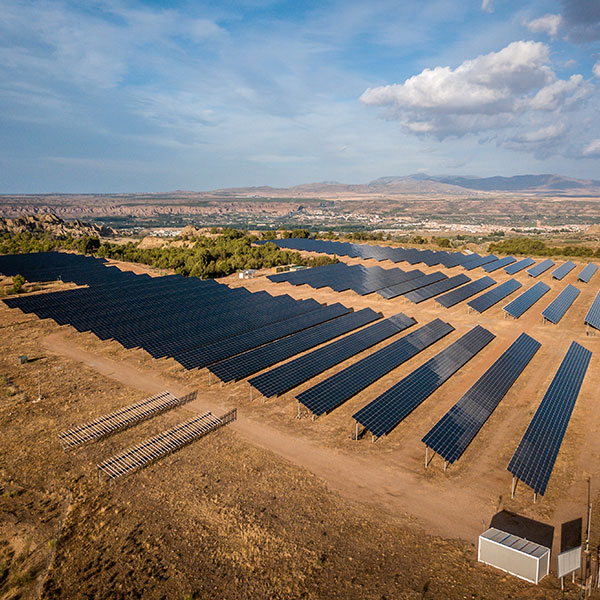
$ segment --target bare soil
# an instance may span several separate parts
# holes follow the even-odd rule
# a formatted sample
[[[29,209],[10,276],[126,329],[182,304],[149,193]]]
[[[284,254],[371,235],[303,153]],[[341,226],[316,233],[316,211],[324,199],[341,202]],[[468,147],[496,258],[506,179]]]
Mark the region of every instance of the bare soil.
[[[422,324],[439,316],[457,328],[453,334],[397,369],[323,419],[297,419],[296,393],[361,357],[355,357],[276,400],[250,400],[248,383],[209,386],[206,371],[186,372],[171,359],[154,360],[141,350],[131,350],[0,305],[0,428],[0,593],[2,598],[349,598],[563,598],[558,581],[551,575],[536,587],[476,562],[476,540],[498,510],[511,510],[555,527],[554,551],[560,542],[560,524],[585,514],[588,475],[592,477],[593,500],[600,500],[598,387],[600,383],[600,337],[586,337],[582,318],[598,288],[576,283],[583,293],[558,326],[542,325],[539,313],[576,274],[577,268],[561,283],[542,277],[553,289],[518,321],[504,320],[499,306],[480,316],[461,306],[446,311],[431,300],[418,305],[367,296],[270,283],[264,276],[251,280],[227,279],[228,284],[331,303],[339,301],[356,309],[369,306],[387,316],[403,310]],[[505,467],[572,339],[595,352],[545,497],[533,505],[531,491],[521,484],[510,499],[510,476]],[[424,470],[421,438],[523,330],[542,342],[542,348],[458,463],[444,472],[439,458]],[[352,413],[476,324],[485,326],[498,337],[390,434],[372,445],[369,438],[352,441]],[[240,420],[142,471],[110,485],[98,485],[95,465],[110,455],[204,409],[219,414],[236,405]],[[105,440],[65,454],[59,446],[57,432],[164,389],[178,393],[199,389],[198,400]],[[18,366],[21,353],[38,360]],[[577,597],[577,589],[569,584],[565,598]],[[528,287],[535,282],[526,275],[516,276]],[[508,276],[493,273],[500,282]],[[38,377],[42,398],[38,403]]]

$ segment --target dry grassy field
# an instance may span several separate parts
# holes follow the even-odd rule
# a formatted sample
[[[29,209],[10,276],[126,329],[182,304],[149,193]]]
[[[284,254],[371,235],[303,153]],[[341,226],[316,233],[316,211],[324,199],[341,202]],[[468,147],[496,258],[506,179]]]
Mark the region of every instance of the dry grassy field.
[[[579,592],[572,584],[563,595],[554,575],[534,586],[477,563],[476,539],[499,510],[513,511],[555,527],[554,553],[560,541],[560,524],[586,514],[587,476],[591,476],[594,506],[600,507],[600,393],[600,337],[586,337],[582,319],[598,288],[597,282],[576,285],[583,291],[559,325],[542,324],[539,313],[580,270],[580,265],[561,282],[551,280],[550,271],[535,280],[523,273],[515,275],[526,287],[541,279],[553,289],[518,321],[503,318],[501,303],[482,315],[467,312],[464,302],[446,311],[431,299],[416,306],[403,300],[272,283],[263,276],[251,280],[225,279],[226,284],[360,308],[370,307],[388,316],[401,311],[417,319],[419,326],[439,316],[453,325],[456,330],[325,417],[298,420],[295,394],[363,356],[359,355],[275,400],[251,399],[248,382],[208,386],[207,370],[187,372],[171,359],[156,360],[140,350],[131,350],[0,304],[0,431],[0,593],[2,598],[354,598],[358,599],[409,598],[577,598]],[[572,339],[595,352],[545,495],[534,505],[531,490],[520,484],[511,500],[509,460]],[[425,471],[422,437],[523,330],[543,345],[461,459],[446,471],[437,457]],[[494,340],[387,436],[372,444],[369,436],[354,442],[351,414],[479,323],[497,336]],[[97,484],[96,463],[204,409],[218,414],[237,406],[239,420],[137,473],[111,484]],[[164,389],[177,394],[199,389],[197,400],[99,442],[65,454],[56,433]],[[593,511],[592,547],[600,542],[600,510]],[[19,366],[17,357],[23,353],[36,360]],[[509,277],[502,270],[491,275],[500,283]],[[361,262],[390,267],[391,263]],[[443,269],[453,275],[462,269]],[[426,272],[438,270],[417,265]]]

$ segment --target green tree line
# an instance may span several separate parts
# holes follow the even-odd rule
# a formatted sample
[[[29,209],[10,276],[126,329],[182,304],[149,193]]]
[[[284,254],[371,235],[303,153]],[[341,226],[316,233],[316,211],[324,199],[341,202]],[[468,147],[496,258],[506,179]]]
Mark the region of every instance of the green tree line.
[[[516,255],[539,256],[562,256],[569,257],[600,258],[600,248],[596,249],[585,246],[569,246],[559,247],[549,246],[541,240],[524,237],[506,239],[496,243],[491,243],[488,247],[488,252]]]
[[[62,239],[36,235],[30,233],[4,234],[0,237],[0,254],[8,254],[38,252],[63,249],[124,261],[141,263],[155,267],[172,270],[185,276],[193,276],[201,278],[213,278],[225,276],[239,270],[248,269],[258,269],[291,264],[317,266],[338,262],[336,257],[322,256],[314,258],[303,257],[298,252],[281,250],[273,243],[256,246],[251,245],[257,238],[244,232],[232,229],[226,230],[216,237],[197,237],[191,245],[181,246],[168,245],[156,248],[139,248],[139,242],[129,242],[125,244],[116,244],[93,237],[86,237],[78,239],[68,237]]]

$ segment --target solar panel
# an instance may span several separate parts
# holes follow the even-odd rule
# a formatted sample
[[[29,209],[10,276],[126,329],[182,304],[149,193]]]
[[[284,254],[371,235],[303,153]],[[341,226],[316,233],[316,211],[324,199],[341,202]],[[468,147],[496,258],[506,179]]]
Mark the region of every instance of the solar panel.
[[[543,273],[552,267],[555,263],[550,259],[546,259],[541,262],[527,270],[527,272],[531,277],[536,277]]]
[[[266,397],[270,397],[284,393],[330,368],[402,331],[416,323],[414,319],[401,313],[385,319],[317,349],[250,379],[249,383]]]
[[[548,307],[541,313],[544,318],[552,323],[557,324],[561,319],[580,293],[580,290],[569,284],[562,291]]]
[[[550,290],[549,286],[542,282],[538,282],[520,295],[514,300],[502,308],[506,313],[517,319],[523,314],[545,294]]]
[[[492,254],[486,256],[471,260],[463,264],[463,268],[467,270],[472,270],[478,267],[480,267],[498,260],[498,257]]]
[[[454,330],[451,325],[440,320],[436,319],[372,354],[297,395],[297,400],[316,415],[321,415],[331,411],[409,359]]]
[[[508,256],[503,258],[485,265],[484,264],[482,268],[487,272],[492,272],[511,264],[516,262],[515,258],[511,256]]]
[[[380,437],[387,434],[394,428],[439,387],[491,341],[495,336],[489,331],[478,325],[397,383],[353,415],[354,419],[375,437]]]
[[[404,297],[414,303],[419,303],[421,302],[471,281],[470,277],[462,273],[457,275],[418,289],[406,294]]]
[[[387,299],[395,298],[396,297],[447,278],[447,276],[440,272],[435,272],[430,274],[429,274],[409,280],[393,286],[387,287],[377,291],[378,294]]]
[[[497,287],[467,303],[469,304],[467,305],[481,314],[511,294],[518,289],[522,287],[521,283],[514,279],[510,279]]]
[[[536,494],[544,494],[576,401],[592,355],[590,351],[573,341],[508,465],[507,469],[516,478],[531,487]]]
[[[541,344],[523,332],[500,357],[482,376],[434,426],[422,439],[426,446],[434,451],[451,464],[458,460],[463,453],[536,353]]]
[[[600,330],[600,290],[596,296],[586,315],[583,322],[587,325]]]
[[[520,260],[509,265],[504,268],[505,272],[511,275],[515,274],[536,263],[534,259],[528,257]]]
[[[436,301],[447,309],[488,288],[496,283],[490,276],[485,276],[459,288],[451,291],[435,299]]]
[[[567,261],[561,265],[556,269],[552,272],[552,276],[554,279],[561,280],[577,266],[571,261]]]
[[[209,366],[209,370],[224,382],[241,379],[332,339],[345,333],[381,318],[381,314],[376,312],[368,307],[359,311],[347,314],[326,322],[235,356]]]
[[[578,279],[583,282],[588,283],[592,277],[598,269],[597,265],[593,263],[589,263],[579,274]]]

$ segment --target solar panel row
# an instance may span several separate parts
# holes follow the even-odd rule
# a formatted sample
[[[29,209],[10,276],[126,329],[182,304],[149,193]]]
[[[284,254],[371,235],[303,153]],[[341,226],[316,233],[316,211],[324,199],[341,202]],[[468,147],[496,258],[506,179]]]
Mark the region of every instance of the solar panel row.
[[[450,463],[454,463],[463,453],[536,353],[541,344],[523,332],[500,357],[437,423],[422,439],[425,445],[441,456]]]
[[[471,281],[470,277],[462,273],[454,276],[415,290],[405,295],[407,299],[414,303],[419,303],[438,295],[453,289],[470,281]]]
[[[395,285],[378,290],[377,293],[384,298],[389,299],[397,297],[439,281],[447,279],[446,275],[440,272],[435,272],[430,274],[424,275]]]
[[[548,307],[541,313],[544,319],[556,324],[560,321],[566,312],[581,292],[577,288],[569,284],[562,291]]]
[[[550,290],[549,286],[542,282],[538,282],[519,296],[514,300],[502,308],[506,313],[517,319],[523,314],[545,294]]]
[[[277,282],[285,281],[293,285],[302,285],[306,284],[316,289],[328,286],[336,291],[342,291],[350,289],[361,295],[365,295],[376,291],[380,289],[423,276],[423,272],[417,269],[406,272],[398,268],[384,269],[378,266],[368,268],[360,265],[349,266],[344,263],[337,263],[294,272],[274,274],[267,277],[272,281]]]
[[[555,263],[550,259],[546,259],[527,270],[528,274],[533,277],[537,277],[552,267]]]
[[[434,300],[446,308],[449,308],[486,289],[490,287],[497,282],[487,275],[481,278],[459,288],[451,291],[439,297]]]
[[[585,324],[594,328],[600,330],[600,290],[597,294],[584,319]]]
[[[530,486],[535,493],[544,494],[575,404],[591,358],[591,352],[576,342],[572,342],[548,389],[507,467],[514,477]]]
[[[598,269],[597,265],[593,263],[589,263],[578,275],[578,280],[583,282],[588,283],[592,277]]]
[[[270,397],[282,394],[336,365],[402,331],[416,323],[414,319],[406,316],[402,312],[392,317],[385,319],[330,343],[307,354],[301,356],[250,379],[249,383],[266,397]]]
[[[210,371],[225,382],[242,379],[277,363],[371,322],[380,319],[381,315],[368,307],[359,311],[346,314],[334,319],[264,345],[234,356],[209,366]]]
[[[51,318],[60,324],[69,324],[81,331],[91,331],[102,339],[114,339],[127,348],[142,347],[154,357],[179,355],[189,360],[189,368],[202,364],[202,360],[213,362],[319,324],[349,312],[347,308],[339,304],[324,306],[311,299],[298,301],[287,295],[274,297],[265,292],[252,293],[242,288],[232,289],[213,280],[203,281],[178,275],[154,278],[127,273],[124,279],[115,278],[111,269],[108,281],[101,273],[109,269],[102,260],[53,252],[34,255],[13,255],[0,258],[4,269],[26,272],[23,266],[34,265],[40,278],[45,268],[53,278],[56,264],[65,267],[71,264],[80,265],[83,257],[88,273],[95,273],[90,287],[7,299],[6,304],[26,312],[33,312],[41,318]],[[199,360],[193,352],[208,346],[215,354],[202,352]]]
[[[297,395],[298,401],[316,415],[321,415],[329,412],[376,381],[395,368],[454,330],[452,326],[440,320],[436,319],[344,369]]]
[[[496,336],[481,326],[477,326],[376,398],[370,403],[353,415],[354,419],[375,437],[379,437],[388,433],[394,428],[439,387],[491,341]]]
[[[463,254],[459,252],[450,253],[443,251],[433,251],[429,249],[421,250],[413,248],[385,247],[368,244],[359,244],[322,240],[298,238],[262,241],[256,242],[258,244],[273,243],[281,248],[302,251],[308,251],[320,253],[333,254],[355,258],[382,260],[389,260],[395,262],[408,262],[412,264],[422,263],[432,266],[439,264],[449,268],[474,262],[483,257],[475,254]],[[498,258],[494,257],[485,260],[480,264],[485,264]]]
[[[552,278],[559,280],[561,280],[577,266],[571,261],[567,261],[561,265],[552,272]]]
[[[514,279],[510,279],[497,287],[476,298],[468,303],[468,306],[481,314],[511,294],[518,289],[522,287],[521,283]]]
[[[511,256],[508,256],[501,259],[494,261],[483,266],[483,269],[487,272],[492,272],[511,264],[516,262],[515,258]]]
[[[507,266],[504,268],[505,272],[511,275],[515,274],[527,268],[536,263],[532,258],[524,258]]]

